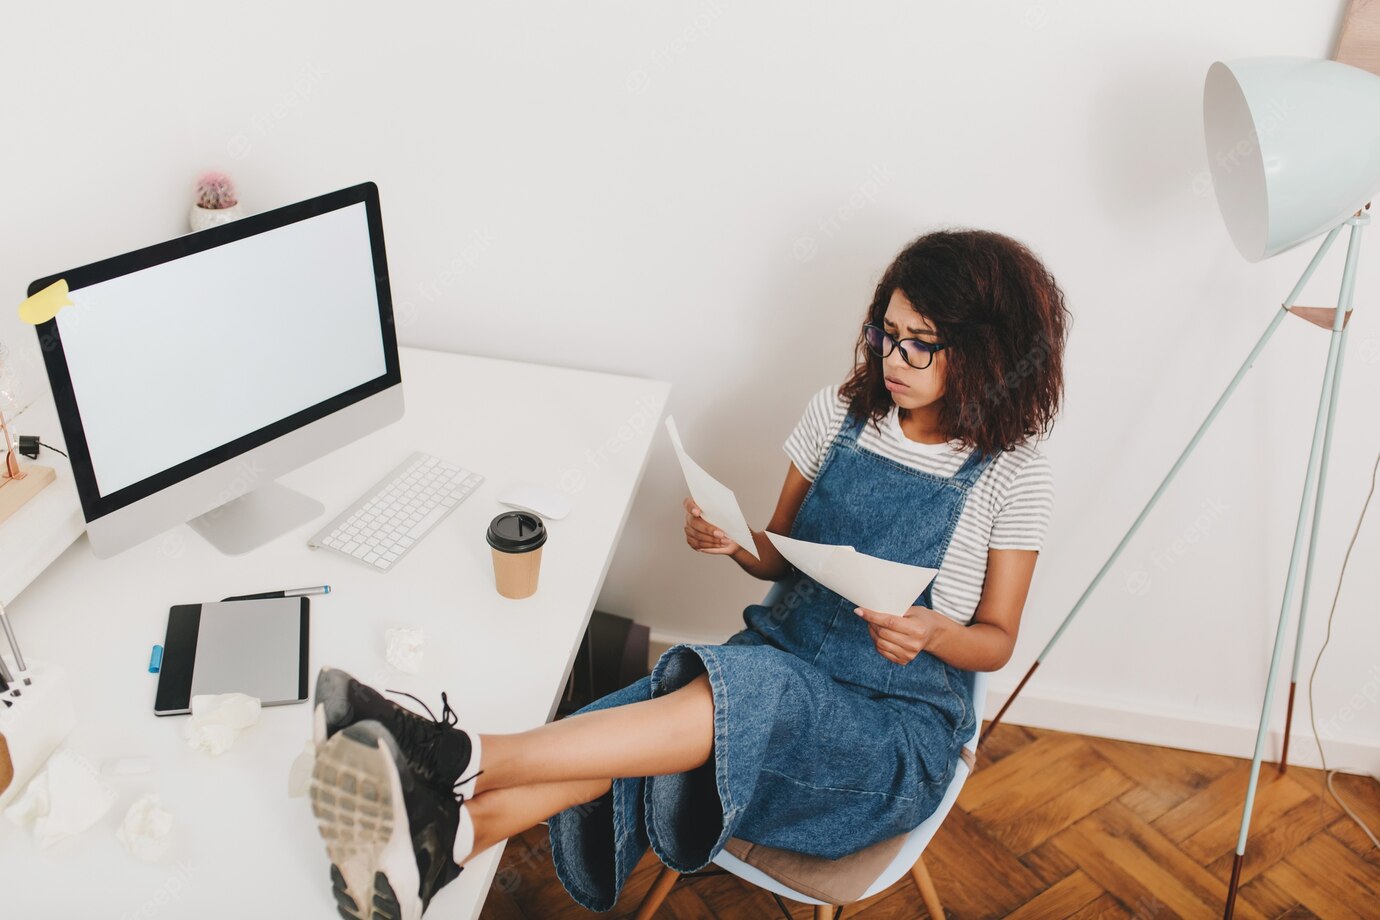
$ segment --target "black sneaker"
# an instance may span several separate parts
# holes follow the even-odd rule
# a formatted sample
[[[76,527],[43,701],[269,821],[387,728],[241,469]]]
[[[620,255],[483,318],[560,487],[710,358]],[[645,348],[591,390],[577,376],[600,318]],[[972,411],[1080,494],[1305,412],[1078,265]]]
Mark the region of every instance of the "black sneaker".
[[[330,737],[317,753],[310,786],[310,801],[332,863],[331,874],[338,910],[347,920],[418,920],[437,892],[461,873],[462,869],[454,862],[453,851],[460,810],[455,798],[418,780],[387,729],[377,721],[362,721],[346,727]]]
[[[331,737],[349,725],[366,720],[378,721],[388,730],[419,780],[433,787],[455,793],[472,793],[474,776],[464,776],[472,757],[472,743],[469,735],[456,727],[457,717],[442,692],[442,716],[438,719],[427,706],[411,694],[399,694],[412,698],[427,711],[427,718],[401,706],[341,670],[327,667],[320,670],[316,684],[313,729],[317,750]]]

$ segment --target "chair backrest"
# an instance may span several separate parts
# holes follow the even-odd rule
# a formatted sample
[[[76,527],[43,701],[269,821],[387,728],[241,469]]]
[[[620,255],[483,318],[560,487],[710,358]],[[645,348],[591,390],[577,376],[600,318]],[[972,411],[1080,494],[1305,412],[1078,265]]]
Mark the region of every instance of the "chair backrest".
[[[908,872],[916,862],[935,835],[955,803],[970,772],[967,763],[960,758],[956,766],[954,775],[941,801],[933,813],[911,833],[893,861],[862,897],[869,897],[888,888]],[[976,755],[988,689],[989,672],[974,672],[973,702],[975,713],[975,727],[972,737],[963,746]]]
[[[989,690],[991,672],[977,671],[974,675],[973,700],[974,709],[976,714],[974,730],[972,736],[963,746],[975,754],[977,749],[980,736],[987,695]]]
[[[909,834],[896,856],[861,897],[865,898],[886,890],[910,870],[934,836],[952,808],[970,771],[965,761],[960,758],[949,786],[935,811]],[[795,891],[752,866],[741,861],[725,850],[715,857],[714,862],[731,873],[764,889],[792,899],[817,904],[821,902]],[[976,754],[989,685],[990,675],[986,672],[974,672],[973,703],[976,715],[974,731],[963,747]],[[775,582],[768,591],[762,603],[766,606],[772,606],[783,598],[786,590],[782,582]]]

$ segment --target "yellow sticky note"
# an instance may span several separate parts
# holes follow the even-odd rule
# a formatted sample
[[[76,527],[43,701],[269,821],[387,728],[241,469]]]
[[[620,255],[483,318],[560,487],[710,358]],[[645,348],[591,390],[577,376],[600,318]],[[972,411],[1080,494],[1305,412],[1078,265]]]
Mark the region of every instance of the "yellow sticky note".
[[[19,307],[19,316],[23,322],[36,325],[53,319],[61,308],[71,305],[68,283],[64,279],[60,279],[22,302]]]

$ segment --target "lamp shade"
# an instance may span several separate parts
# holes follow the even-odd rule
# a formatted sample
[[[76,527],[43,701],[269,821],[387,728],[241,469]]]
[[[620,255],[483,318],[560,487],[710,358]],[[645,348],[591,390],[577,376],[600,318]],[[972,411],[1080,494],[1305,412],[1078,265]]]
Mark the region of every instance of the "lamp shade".
[[[1369,200],[1380,187],[1380,76],[1336,61],[1291,57],[1259,57],[1211,64],[1205,81],[1203,113],[1207,152],[1218,205],[1233,242],[1244,257],[1253,262],[1268,258],[1334,228]]]

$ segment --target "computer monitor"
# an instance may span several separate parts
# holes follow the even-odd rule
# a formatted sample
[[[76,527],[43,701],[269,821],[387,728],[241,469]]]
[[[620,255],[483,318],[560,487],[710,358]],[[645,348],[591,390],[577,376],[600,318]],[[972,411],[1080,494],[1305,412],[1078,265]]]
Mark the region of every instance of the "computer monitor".
[[[323,505],[272,480],[403,417],[404,407],[377,186],[365,183],[39,279],[29,286],[29,295],[65,278],[72,303],[37,329],[93,552],[108,557],[185,521],[225,553],[242,553],[324,513]]]

